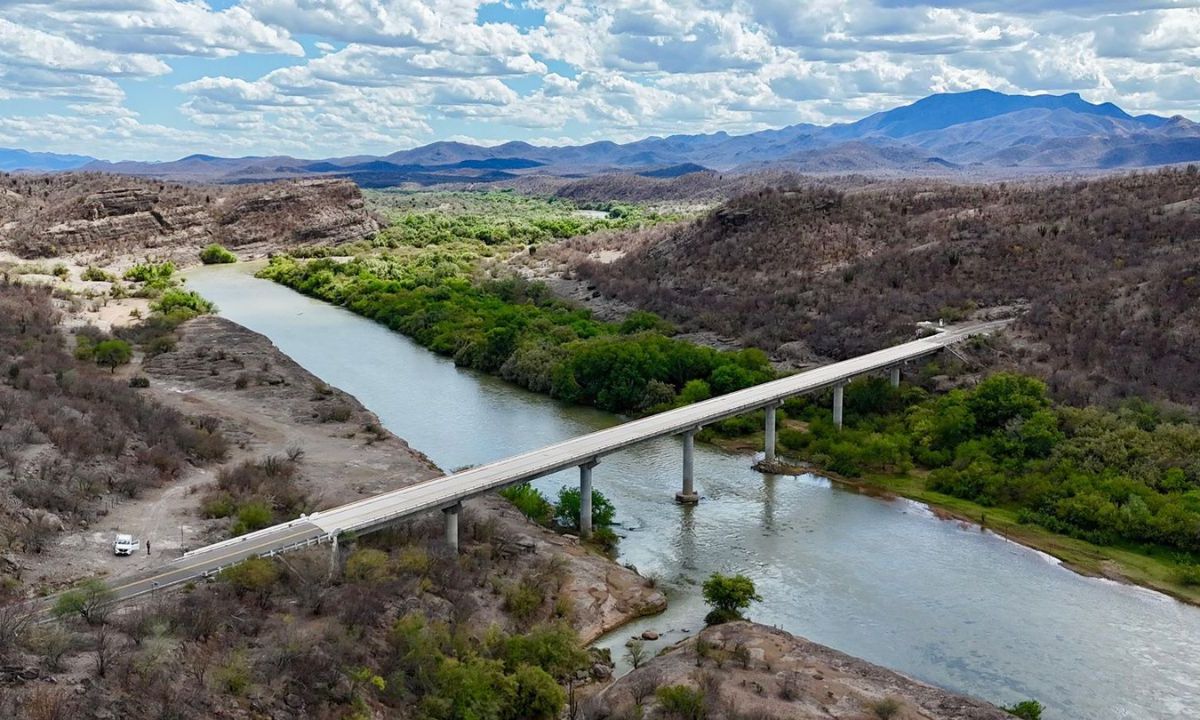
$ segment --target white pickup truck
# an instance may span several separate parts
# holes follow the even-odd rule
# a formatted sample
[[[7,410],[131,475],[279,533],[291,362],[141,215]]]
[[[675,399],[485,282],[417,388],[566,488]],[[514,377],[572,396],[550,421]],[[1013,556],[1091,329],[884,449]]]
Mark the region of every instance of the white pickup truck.
[[[138,551],[140,547],[140,542],[131,535],[127,534],[118,534],[115,539],[113,545],[113,549],[114,555],[123,556],[131,555]]]

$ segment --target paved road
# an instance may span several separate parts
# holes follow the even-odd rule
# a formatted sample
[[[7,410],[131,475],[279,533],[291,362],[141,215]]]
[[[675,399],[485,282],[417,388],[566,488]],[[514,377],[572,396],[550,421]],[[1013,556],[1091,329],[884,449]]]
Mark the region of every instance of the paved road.
[[[193,551],[178,560],[139,576],[115,581],[114,591],[123,599],[193,579],[255,555],[265,555],[332,538],[345,531],[362,532],[411,515],[454,506],[458,502],[507,486],[579,465],[637,443],[694,430],[727,417],[762,408],[788,398],[830,387],[859,375],[882,370],[938,352],[945,347],[975,335],[991,333],[1004,325],[1007,321],[956,326],[938,334],[859,357],[799,373],[792,376],[571,439],[516,456],[365,499]]]

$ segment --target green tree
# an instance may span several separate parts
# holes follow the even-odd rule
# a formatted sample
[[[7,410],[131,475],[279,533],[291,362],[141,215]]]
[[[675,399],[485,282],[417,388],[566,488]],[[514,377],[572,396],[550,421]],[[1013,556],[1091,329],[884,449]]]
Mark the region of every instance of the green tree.
[[[443,661],[437,671],[436,676],[439,697],[446,702],[444,706],[449,712],[441,716],[449,720],[504,720],[509,717],[517,696],[517,683],[514,677],[504,674],[502,662],[470,655],[463,659],[448,658]]]
[[[743,612],[754,602],[763,600],[756,591],[753,581],[744,575],[740,574],[729,576],[714,572],[702,585],[702,593],[705,600],[713,609],[706,617],[706,623],[712,625],[739,619],[743,619]]]
[[[516,686],[516,693],[511,716],[525,720],[551,720],[559,716],[567,700],[565,691],[552,676],[540,667],[522,664],[513,675]]]
[[[968,395],[967,404],[982,429],[991,430],[1002,428],[1011,420],[1019,418],[1028,418],[1038,411],[1049,405],[1045,384],[1033,377],[1008,373],[997,373],[984,380]]]
[[[107,618],[111,604],[115,599],[115,595],[104,582],[98,579],[88,579],[75,588],[62,593],[58,598],[53,608],[53,614],[58,617],[77,615],[90,625],[102,624]]]
[[[132,348],[128,342],[118,339],[111,339],[98,342],[92,350],[92,356],[99,365],[109,367],[111,372],[115,372],[115,367],[129,363],[132,357]]]
[[[706,400],[712,397],[712,390],[707,382],[699,379],[687,381],[678,395],[678,399],[681,405],[685,405]]]
[[[559,491],[557,504],[555,508],[555,520],[564,527],[575,529],[580,529],[581,499],[581,492],[578,488],[563,486]],[[612,525],[615,515],[615,509],[611,502],[598,490],[592,490],[592,523],[594,528],[604,528]]]

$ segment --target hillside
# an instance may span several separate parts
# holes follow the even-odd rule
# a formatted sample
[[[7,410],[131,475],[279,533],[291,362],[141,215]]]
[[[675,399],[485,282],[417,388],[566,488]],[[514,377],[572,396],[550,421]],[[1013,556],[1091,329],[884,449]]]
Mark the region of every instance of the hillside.
[[[228,158],[194,154],[172,162],[90,162],[84,169],[173,180],[228,183],[319,176],[348,178],[365,187],[385,187],[409,183],[426,186],[453,183],[502,183],[529,177],[573,178],[632,173],[653,179],[707,171],[743,173],[763,169],[821,174],[864,172],[883,176],[1018,177],[1056,172],[1100,171],[1200,161],[1200,126],[1181,117],[1133,116],[1111,103],[1093,104],[1076,95],[1010,95],[988,90],[939,94],[849,123],[824,126],[801,124],[738,135],[723,132],[648,138],[623,144],[603,140],[582,145],[540,146],[518,141],[492,146],[442,141],[377,157],[363,156],[309,160],[283,156]]]
[[[190,253],[214,241],[232,248],[258,244],[284,247],[312,243],[338,243],[360,239],[376,231],[379,226],[366,210],[358,187],[344,180],[324,179],[253,185],[212,187],[163,183],[96,173],[72,173],[49,176],[0,175],[0,249],[25,258],[77,255],[81,253],[132,254],[151,249],[157,254]]]
[[[689,330],[710,330],[766,348],[831,358],[846,358],[913,335],[916,321],[966,315],[976,308],[1029,306],[1017,325],[1008,361],[1048,379],[1054,392],[1069,399],[1103,401],[1135,394],[1192,404],[1200,401],[1200,260],[1200,174],[1191,169],[1060,184],[962,186],[911,182],[877,185],[847,192],[814,185],[744,194],[693,222],[648,232],[570,241],[558,252],[583,278],[607,295],[665,315]]]

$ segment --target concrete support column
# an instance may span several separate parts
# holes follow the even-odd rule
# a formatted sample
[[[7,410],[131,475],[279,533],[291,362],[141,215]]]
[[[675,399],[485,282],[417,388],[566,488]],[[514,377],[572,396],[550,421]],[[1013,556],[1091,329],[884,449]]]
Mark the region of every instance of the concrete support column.
[[[891,386],[894,388],[899,388],[901,377],[901,369],[898,365],[891,368],[890,373]]]
[[[694,489],[694,443],[695,429],[683,433],[683,467],[682,490],[675,496],[678,503],[697,503],[699,498]]]
[[[461,501],[452,506],[443,509],[444,519],[445,541],[449,548],[455,552],[458,552],[459,546],[459,517],[462,507]]]
[[[772,405],[765,408],[764,460],[768,463],[774,462],[776,458],[776,406]]]
[[[592,470],[599,462],[594,460],[579,466],[580,474],[580,536],[584,539],[590,538],[592,534]]]
[[[834,386],[833,393],[833,421],[836,428],[841,429],[843,425],[843,405],[844,389],[845,383],[839,383]]]

